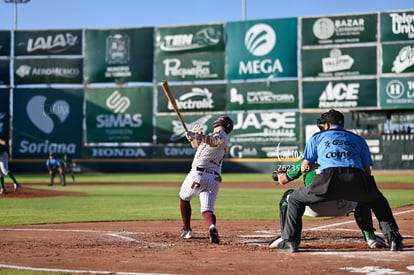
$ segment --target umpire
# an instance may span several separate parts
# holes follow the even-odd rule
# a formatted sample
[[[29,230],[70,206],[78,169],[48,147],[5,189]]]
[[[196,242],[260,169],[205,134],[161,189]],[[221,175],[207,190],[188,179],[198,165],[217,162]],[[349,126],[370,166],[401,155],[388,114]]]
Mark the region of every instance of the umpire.
[[[302,172],[306,172],[312,163],[317,161],[319,165],[315,179],[311,185],[296,189],[289,197],[286,222],[281,235],[283,240],[277,247],[282,250],[292,252],[297,252],[301,241],[302,219],[306,205],[324,201],[341,199],[355,201],[372,209],[379,222],[380,228],[387,240],[391,251],[399,251],[403,249],[402,237],[399,233],[399,229],[387,200],[378,189],[373,176],[371,176],[372,160],[368,145],[362,137],[344,129],[344,116],[340,111],[332,110],[322,114],[317,123],[326,130],[314,135],[306,144],[303,155]]]

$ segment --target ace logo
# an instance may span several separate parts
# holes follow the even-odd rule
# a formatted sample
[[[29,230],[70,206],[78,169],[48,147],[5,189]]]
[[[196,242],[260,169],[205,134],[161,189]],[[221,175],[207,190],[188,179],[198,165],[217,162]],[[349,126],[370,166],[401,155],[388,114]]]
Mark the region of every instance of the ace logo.
[[[332,82],[329,82],[325,89],[322,93],[319,98],[319,107],[322,108],[347,107],[356,107],[357,103],[360,85],[359,83],[338,83],[334,85]]]

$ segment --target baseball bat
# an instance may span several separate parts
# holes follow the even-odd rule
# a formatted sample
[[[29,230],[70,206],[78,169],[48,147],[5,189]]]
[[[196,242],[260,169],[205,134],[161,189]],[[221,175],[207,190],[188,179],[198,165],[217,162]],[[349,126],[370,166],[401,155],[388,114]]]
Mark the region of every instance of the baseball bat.
[[[176,101],[174,97],[167,81],[168,80],[163,80],[161,84],[163,90],[172,106],[182,125],[186,133],[188,131],[187,127],[182,117],[177,105]]]

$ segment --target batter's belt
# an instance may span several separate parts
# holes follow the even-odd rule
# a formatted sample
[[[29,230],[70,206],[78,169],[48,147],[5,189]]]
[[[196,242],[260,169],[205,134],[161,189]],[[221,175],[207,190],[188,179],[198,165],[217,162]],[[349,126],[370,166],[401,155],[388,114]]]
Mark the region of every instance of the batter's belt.
[[[211,171],[206,169],[202,167],[196,167],[197,172],[198,171],[205,172],[205,173],[212,174],[220,176],[220,175],[219,173],[215,171]]]

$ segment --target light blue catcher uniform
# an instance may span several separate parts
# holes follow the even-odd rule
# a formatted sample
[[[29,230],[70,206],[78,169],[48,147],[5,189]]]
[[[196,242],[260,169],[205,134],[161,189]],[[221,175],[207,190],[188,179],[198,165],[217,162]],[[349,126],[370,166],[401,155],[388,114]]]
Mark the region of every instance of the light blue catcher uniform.
[[[368,145],[363,138],[342,128],[344,124],[344,115],[334,109],[321,115],[318,120],[321,124],[330,126],[329,130],[315,134],[306,144],[303,158],[311,163],[317,161],[320,166],[314,181],[311,185],[297,189],[291,193],[288,204],[286,222],[281,234],[283,240],[277,248],[293,252],[297,252],[301,240],[302,222],[302,216],[305,210],[305,206],[320,202],[341,199],[357,202],[371,208],[377,218],[381,231],[387,239],[391,251],[399,251],[403,249],[402,239],[391,209],[387,200],[377,188],[374,178],[366,173],[364,166],[373,165]]]

